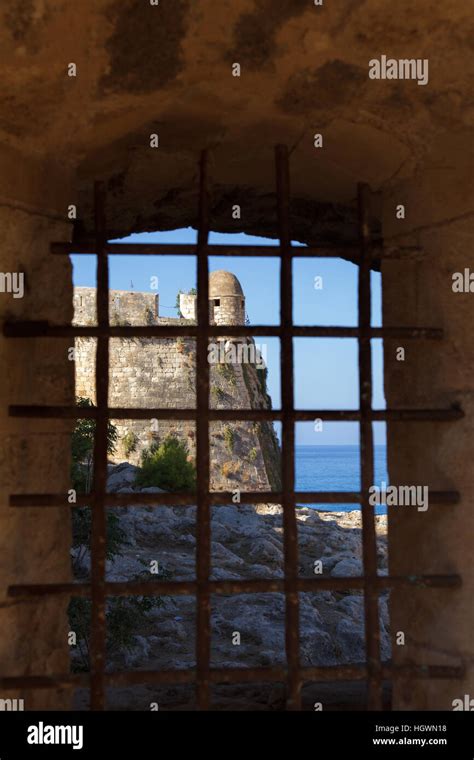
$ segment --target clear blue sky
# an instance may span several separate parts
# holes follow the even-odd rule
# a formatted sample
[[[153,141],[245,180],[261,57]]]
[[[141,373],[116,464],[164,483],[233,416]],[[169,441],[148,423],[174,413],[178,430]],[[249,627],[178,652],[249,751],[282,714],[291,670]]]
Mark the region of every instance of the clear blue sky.
[[[352,339],[318,339],[296,338],[294,344],[295,370],[295,408],[312,408],[358,408],[357,341]],[[336,259],[296,259],[293,266],[294,324],[301,325],[355,326],[357,322],[357,267],[349,262]],[[176,316],[175,303],[178,290],[186,291],[196,286],[196,261],[194,256],[110,256],[110,289],[130,290],[149,291],[152,277],[159,277],[160,316]],[[209,256],[210,271],[227,268],[239,278],[245,294],[247,313],[252,324],[275,325],[279,320],[279,260],[271,258],[236,258]],[[358,426],[353,423],[324,423],[323,432],[315,432],[312,422],[297,424],[296,438],[297,444],[318,445],[358,444]],[[274,407],[280,406],[279,344],[278,338],[257,338],[255,342],[266,345],[268,369],[268,384]],[[188,228],[164,232],[138,234],[116,242],[196,243],[196,231]],[[96,286],[95,256],[72,255],[73,281],[76,286]],[[375,408],[384,408],[383,386],[382,340],[374,340],[372,344],[373,362],[373,404]],[[238,234],[210,233],[210,244],[276,244],[274,240]],[[372,272],[372,326],[381,326],[381,275]],[[385,443],[385,424],[374,424],[375,443]],[[322,289],[315,289],[315,280],[322,277]]]

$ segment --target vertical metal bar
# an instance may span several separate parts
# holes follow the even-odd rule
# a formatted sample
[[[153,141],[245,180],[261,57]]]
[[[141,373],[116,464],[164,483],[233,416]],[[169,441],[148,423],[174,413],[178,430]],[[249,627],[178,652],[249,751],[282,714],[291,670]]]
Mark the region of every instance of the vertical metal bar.
[[[209,302],[209,281],[207,244],[209,231],[209,197],[207,183],[208,155],[206,150],[201,153],[200,168],[197,257],[197,306],[198,328],[196,349],[197,355],[197,398],[196,449],[197,483],[196,571],[197,587],[197,627],[196,650],[197,674],[197,705],[199,710],[208,710],[210,701],[210,597],[208,585],[211,565],[210,506],[209,487],[209,376],[208,350]]]
[[[294,499],[295,465],[295,436],[294,423],[291,416],[294,404],[293,380],[292,289],[292,261],[289,210],[290,187],[288,149],[283,145],[276,145],[275,152],[277,203],[277,211],[281,253],[280,272],[281,354],[282,436],[282,505],[283,511],[285,594],[285,637],[288,677],[287,709],[292,710],[301,709],[301,686],[299,656],[299,602],[296,584],[298,573],[298,538]]]
[[[359,353],[359,399],[361,416],[360,427],[360,463],[363,561],[365,582],[364,587],[366,653],[368,669],[368,710],[382,710],[382,686],[381,675],[378,594],[375,584],[377,573],[377,552],[374,508],[369,502],[369,489],[374,483],[374,456],[372,424],[370,418],[372,399],[372,364],[370,336],[360,334],[358,339]],[[358,183],[358,209],[359,221],[360,257],[358,280],[358,318],[360,331],[368,330],[371,323],[371,274],[369,212],[370,189],[366,184]]]
[[[95,496],[92,505],[91,568],[91,597],[92,601],[91,624],[91,651],[90,658],[91,680],[91,710],[101,710],[105,709],[105,693],[104,678],[106,643],[106,628],[105,611],[106,605],[105,584],[106,532],[106,514],[105,499],[107,475],[108,384],[109,378],[109,336],[97,337],[96,364],[96,400],[98,412],[95,431],[93,486]],[[106,250],[105,187],[102,182],[96,182],[94,189],[96,249],[97,255],[97,324],[108,329],[109,325],[108,303],[109,293],[108,259]]]

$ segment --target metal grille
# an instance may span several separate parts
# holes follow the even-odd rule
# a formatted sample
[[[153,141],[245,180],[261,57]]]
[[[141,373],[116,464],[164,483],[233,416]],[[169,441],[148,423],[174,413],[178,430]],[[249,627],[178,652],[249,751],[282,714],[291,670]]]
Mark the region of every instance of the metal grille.
[[[382,710],[382,681],[409,674],[421,678],[462,678],[462,667],[415,665],[398,666],[381,663],[378,598],[381,591],[391,588],[455,588],[462,583],[459,575],[377,576],[374,508],[369,503],[369,490],[374,478],[372,422],[377,421],[455,421],[463,416],[461,409],[372,409],[371,338],[441,340],[442,330],[427,327],[371,327],[370,272],[374,261],[419,255],[416,247],[387,248],[369,235],[368,185],[358,185],[359,240],[357,244],[291,248],[289,206],[290,190],[288,149],[280,144],[275,150],[277,209],[280,246],[208,246],[210,215],[206,150],[201,154],[197,246],[154,244],[108,244],[105,185],[98,181],[95,186],[95,239],[51,244],[52,254],[97,253],[97,327],[54,325],[44,322],[6,323],[4,333],[8,338],[49,337],[97,337],[96,385],[97,406],[91,408],[55,406],[10,406],[10,416],[34,418],[92,418],[96,420],[93,493],[79,495],[75,504],[69,505],[64,494],[11,495],[12,507],[79,507],[93,504],[91,582],[16,585],[9,587],[9,595],[20,599],[49,595],[90,596],[92,600],[91,673],[0,678],[1,689],[90,686],[92,710],[106,709],[105,687],[142,683],[165,684],[196,683],[198,709],[209,710],[211,683],[285,682],[288,709],[301,709],[301,686],[305,682],[367,680],[369,709]],[[196,581],[165,581],[111,583],[105,581],[106,508],[130,506],[134,494],[107,494],[107,424],[110,419],[152,419],[196,420],[197,494],[140,494],[138,502],[158,508],[162,505],[197,505]],[[282,487],[280,492],[241,492],[241,503],[275,502],[282,503],[284,534],[284,579],[210,581],[211,555],[210,508],[231,501],[231,493],[210,491],[209,422],[216,420],[282,421]],[[143,595],[194,595],[197,600],[196,668],[187,670],[105,672],[106,597]],[[198,255],[198,318],[196,326],[109,326],[108,258],[109,254]],[[169,337],[195,337],[197,342],[197,409],[114,408],[108,407],[109,337]],[[210,602],[212,594],[237,594],[260,592],[286,594],[285,622],[286,667],[260,668],[210,668]],[[222,334],[236,336],[279,336],[281,343],[282,410],[209,410],[208,338]],[[280,288],[281,318],[279,327],[209,325],[208,296],[208,257],[210,253],[222,256],[280,256]],[[362,589],[365,602],[366,663],[323,667],[301,667],[299,640],[299,592]],[[298,578],[298,547],[295,503],[360,503],[362,515],[363,576],[357,577]],[[359,410],[294,410],[293,337],[358,338],[359,353]],[[360,492],[295,492],[295,422],[315,420],[356,421],[360,427]],[[296,257],[344,257],[358,260],[358,327],[295,327],[292,322],[292,259]],[[430,492],[431,504],[456,504],[460,498],[458,492]]]

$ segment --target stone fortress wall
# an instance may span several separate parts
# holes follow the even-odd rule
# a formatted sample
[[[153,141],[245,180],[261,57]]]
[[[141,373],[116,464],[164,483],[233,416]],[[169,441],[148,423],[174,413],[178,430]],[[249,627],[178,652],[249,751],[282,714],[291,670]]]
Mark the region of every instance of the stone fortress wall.
[[[144,292],[109,290],[109,320],[112,325],[140,325],[155,324],[159,313],[159,295],[151,292]],[[76,287],[74,291],[74,324],[91,325],[96,325],[96,288]]]
[[[154,407],[191,409],[196,407],[196,347],[194,338],[158,338],[110,339],[110,364],[109,405],[119,407]],[[272,424],[243,421],[210,423],[211,485],[212,490],[278,490],[280,486],[280,450]],[[264,371],[254,364],[241,361],[226,362],[210,365],[210,408],[221,409],[269,408],[271,401],[266,392]],[[195,422],[183,420],[114,420],[119,436],[117,448],[110,461],[117,462],[125,460],[137,464],[144,449],[172,434],[187,444],[190,458],[195,458]],[[176,324],[195,324],[193,319],[159,317],[159,299],[157,294],[128,291],[109,291],[110,320],[113,325]],[[210,321],[219,324],[238,324],[244,321],[245,301],[240,285],[234,276],[224,272],[214,272],[210,278]],[[96,339],[78,338],[76,342],[76,396],[89,398],[95,403],[95,361]],[[96,324],[96,288],[77,287],[74,291],[74,324]],[[181,314],[195,314],[195,296],[182,294],[180,301]],[[253,343],[252,338],[245,338],[244,343]]]

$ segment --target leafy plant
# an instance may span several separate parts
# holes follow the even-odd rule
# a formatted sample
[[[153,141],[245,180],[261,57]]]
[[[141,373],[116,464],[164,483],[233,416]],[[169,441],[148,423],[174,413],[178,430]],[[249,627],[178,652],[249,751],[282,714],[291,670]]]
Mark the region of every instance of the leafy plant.
[[[132,648],[136,633],[147,621],[147,614],[154,608],[163,605],[161,597],[149,596],[140,597],[113,597],[108,600],[106,609],[107,647],[108,652],[112,653],[122,648]],[[86,493],[90,490],[93,459],[95,420],[83,419],[78,421],[72,436],[72,481],[75,489]],[[90,628],[92,604],[90,598],[74,597],[68,607],[70,630],[75,632],[77,644],[77,658],[73,663],[73,671],[89,671]],[[91,544],[92,512],[88,506],[73,509],[73,548],[78,550],[73,568],[77,577],[83,556],[90,550]],[[120,518],[109,509],[107,516],[107,532],[106,559],[111,560],[122,553],[122,549],[127,543],[125,531],[120,527]],[[118,436],[115,426],[109,422],[107,434],[107,451],[113,454]],[[80,397],[77,401],[78,405],[84,407],[94,406],[89,399]],[[149,579],[149,573],[140,573],[133,580]],[[170,573],[162,570],[159,576],[163,579],[170,578]]]
[[[72,548],[77,550],[73,564],[73,571],[76,576],[80,573],[83,559],[91,547],[92,517],[92,513],[90,507],[82,507],[74,509],[72,525],[73,533]],[[111,561],[117,556],[121,556],[123,547],[128,543],[125,532],[120,526],[120,520],[118,516],[111,511],[108,511],[106,529],[107,534],[106,551],[106,558]]]
[[[216,367],[216,371],[232,386],[236,386],[236,378],[234,369],[232,365],[227,363],[219,363],[215,365]]]
[[[107,633],[106,644],[108,655],[113,654],[124,648],[132,650],[137,632],[142,629],[148,621],[148,614],[152,609],[162,606],[164,601],[161,597],[153,596],[141,596],[139,597],[112,597],[107,601],[106,612],[106,627]],[[92,603],[90,599],[82,597],[74,597],[69,604],[68,611],[70,629],[76,634],[77,657],[73,662],[73,672],[87,672],[90,668],[90,636]],[[162,580],[167,580],[172,576],[168,570],[162,570],[155,578]],[[132,580],[139,581],[149,578],[149,574],[144,572],[136,575]]]
[[[249,461],[253,462],[254,461],[256,460],[257,456],[257,449],[258,448],[254,447],[249,451],[248,457]]]
[[[73,487],[77,492],[89,493],[91,489],[93,469],[94,442],[96,423],[94,419],[85,418],[78,420],[71,438],[71,453],[72,457],[71,472],[71,479]],[[91,538],[91,510],[88,506],[73,509],[72,520],[72,547],[78,550],[73,565],[73,570],[77,573],[81,565],[84,555],[90,550]],[[119,518],[109,511],[107,515],[107,558],[112,560],[115,555],[120,553],[120,548],[125,542],[125,534],[119,526]],[[118,434],[116,427],[109,421],[107,431],[107,450],[110,454],[115,451]],[[94,406],[89,398],[79,397],[76,402],[79,407],[90,408]]]
[[[175,305],[177,312],[179,318],[183,318],[183,315],[180,309],[180,295],[184,292],[180,289],[179,289],[176,296]]]
[[[139,440],[137,435],[132,431],[128,431],[122,438],[122,444],[124,452],[127,457],[136,451]]]
[[[94,443],[96,424],[95,419],[86,418],[79,419],[72,434],[71,441],[71,449],[72,463],[71,478],[73,487],[76,491],[89,492],[91,487],[93,463]],[[118,435],[117,428],[109,421],[107,431],[107,452],[110,454],[115,451]],[[95,406],[89,398],[78,397],[76,401],[78,407],[90,408]]]
[[[212,386],[211,391],[212,396],[216,399],[217,402],[223,402],[226,396],[226,394],[222,389],[217,386]]]
[[[168,435],[160,444],[153,444],[142,453],[141,464],[135,483],[140,486],[145,487],[153,486],[162,488],[169,491],[194,490],[196,486],[196,472],[194,464],[188,460],[188,450],[185,444],[172,435]]]
[[[223,433],[224,441],[227,448],[231,452],[233,451],[235,442],[235,436],[234,432],[230,426],[225,426]]]

